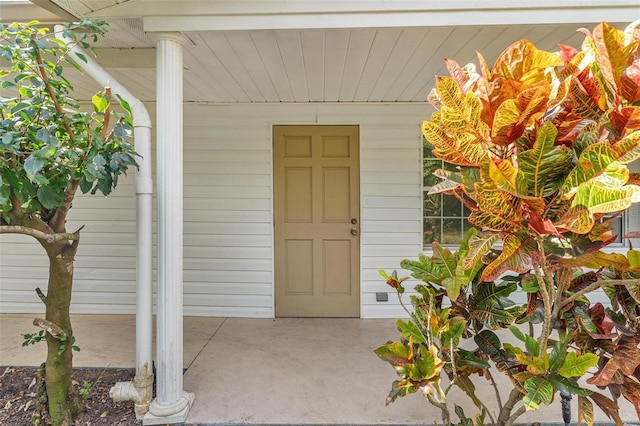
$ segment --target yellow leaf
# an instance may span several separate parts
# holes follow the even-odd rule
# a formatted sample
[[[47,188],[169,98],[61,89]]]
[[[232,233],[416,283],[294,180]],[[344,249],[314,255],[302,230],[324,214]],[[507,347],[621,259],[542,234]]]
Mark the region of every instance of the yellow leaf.
[[[579,205],[570,208],[566,214],[556,223],[553,224],[558,228],[565,229],[578,234],[586,234],[591,230],[594,224],[593,218],[588,209],[584,206]]]
[[[522,81],[528,84],[532,84],[545,78],[544,71],[550,67],[556,67],[564,65],[561,59],[557,54],[540,50],[535,47],[531,41],[524,39],[516,42],[503,51],[496,61],[491,73],[499,74],[505,78]]]
[[[528,272],[531,268],[533,259],[532,256],[537,253],[537,249],[535,241],[526,236],[521,236],[514,234],[509,234],[504,240],[502,253],[491,263],[484,269],[481,279],[483,281],[493,281],[506,271],[512,271],[518,273]]]
[[[578,395],[578,409],[577,424],[580,425],[583,419],[588,426],[594,426],[594,416],[593,403],[585,397]]]
[[[507,192],[515,196],[526,196],[526,181],[523,173],[514,167],[510,160],[490,159],[489,166],[489,175],[491,179],[500,190]]]
[[[443,106],[456,109],[460,112],[463,108],[463,95],[455,80],[449,77],[438,76],[436,79],[436,90],[439,99]]]
[[[434,148],[433,153],[435,156],[443,160],[457,165],[477,167],[483,161],[487,154],[483,147],[482,142],[474,135],[466,132],[449,134],[444,127],[432,121],[424,121],[422,130],[425,138]]]
[[[590,145],[582,151],[575,168],[568,175],[562,188],[562,192],[568,197],[577,191],[579,186],[596,177],[606,170],[607,166],[613,162],[618,156],[609,143],[607,141]]]
[[[591,215],[598,213],[611,213],[627,209],[633,203],[640,201],[640,186],[632,185],[628,185],[621,187],[609,187],[598,181],[591,181],[585,185],[581,185],[572,203],[572,207],[578,206],[582,206],[586,207]]]

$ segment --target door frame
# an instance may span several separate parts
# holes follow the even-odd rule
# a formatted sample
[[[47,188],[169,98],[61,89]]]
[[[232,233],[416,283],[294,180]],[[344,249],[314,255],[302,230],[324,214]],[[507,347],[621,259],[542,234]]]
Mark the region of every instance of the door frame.
[[[361,123],[347,122],[323,122],[323,123],[303,121],[297,122],[279,122],[273,121],[269,123],[270,157],[270,168],[271,172],[270,179],[271,189],[270,193],[271,197],[271,236],[270,240],[271,248],[271,302],[272,318],[276,318],[276,282],[275,278],[276,274],[275,249],[275,173],[274,150],[274,127],[279,126],[358,126],[358,215],[360,224],[359,228],[358,251],[359,303],[359,314],[358,318],[362,318],[363,302],[362,267],[363,226],[362,213],[362,172],[361,168],[362,162],[362,128]]]

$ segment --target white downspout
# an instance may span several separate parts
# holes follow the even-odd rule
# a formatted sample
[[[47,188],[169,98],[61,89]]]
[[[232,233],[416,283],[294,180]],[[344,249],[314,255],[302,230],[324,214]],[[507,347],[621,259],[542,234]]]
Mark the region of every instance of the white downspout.
[[[138,169],[135,176],[136,206],[137,287],[136,312],[136,374],[133,382],[120,382],[110,389],[110,397],[117,401],[134,400],[136,415],[140,418],[148,411],[152,396],[153,373],[152,367],[152,202],[153,184],[151,170],[151,120],[147,110],[141,101],[136,98],[89,55],[84,52],[75,41],[63,35],[64,28],[60,25],[55,25],[55,36],[65,41],[70,52],[75,53],[68,57],[75,62],[97,82],[104,87],[110,86],[113,94],[121,96],[131,107],[133,118],[135,151],[141,156],[138,160]],[[76,52],[86,58],[86,62],[76,59]]]

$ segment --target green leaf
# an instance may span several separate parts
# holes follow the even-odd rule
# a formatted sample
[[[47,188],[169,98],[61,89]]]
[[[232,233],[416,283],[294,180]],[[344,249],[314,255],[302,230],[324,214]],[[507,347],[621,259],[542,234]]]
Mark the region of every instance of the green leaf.
[[[479,232],[473,235],[472,235],[468,242],[469,250],[464,259],[463,265],[465,269],[470,269],[480,261],[485,254],[490,251],[496,241],[500,239],[500,234],[489,232]]]
[[[524,342],[529,355],[534,356],[538,356],[540,352],[539,344],[536,339],[529,335],[525,335],[517,326],[511,325],[510,324],[509,329],[515,337]]]
[[[528,274],[522,281],[522,290],[528,293],[537,293],[540,289],[537,279],[534,275]]]
[[[593,392],[589,390],[581,388],[576,379],[574,378],[567,378],[553,374],[549,379],[555,389],[571,394],[582,396],[590,396]]]
[[[43,207],[48,210],[52,210],[59,206],[65,196],[49,186],[46,186],[37,188],[37,194],[38,200]]]
[[[405,345],[400,342],[393,342],[388,344],[381,346],[373,351],[378,355],[378,357],[394,366],[403,366],[410,362],[409,356],[411,350]]]
[[[49,141],[49,137],[50,137],[48,130],[45,128],[41,128],[37,131],[36,135],[36,139],[41,142],[46,143]]]
[[[556,341],[553,346],[549,359],[549,368],[553,371],[557,371],[563,364],[565,358],[567,354],[566,350],[567,348],[567,343],[559,341]]]
[[[426,339],[420,331],[416,324],[410,321],[406,322],[400,319],[398,319],[396,323],[397,327],[401,334],[403,339],[409,341],[410,338],[412,338],[414,343],[419,343],[426,344]]]
[[[483,369],[489,369],[490,365],[487,361],[476,356],[474,352],[469,351],[459,348],[456,352],[456,365],[461,366],[465,366],[478,368]]]
[[[26,173],[30,180],[33,180],[35,174],[39,172],[44,166],[44,162],[40,159],[33,156],[29,156],[25,161],[24,165],[24,169]]]
[[[99,179],[105,177],[106,174],[105,171],[106,160],[104,158],[101,154],[96,154],[87,165],[87,171],[94,177]]]
[[[492,282],[481,282],[478,286],[475,292],[475,303],[470,307],[472,317],[481,321],[488,327],[492,329],[496,329],[506,324],[510,324],[514,322],[518,314],[505,309],[513,306],[514,302],[507,297],[517,289],[517,283],[511,283],[499,286]]]
[[[10,191],[9,187],[4,185],[0,185],[0,211],[6,211],[10,210],[11,206],[10,197]]]
[[[539,197],[546,197],[554,193],[562,184],[562,179],[566,174],[572,163],[573,156],[570,150],[563,145],[556,146],[555,141],[558,132],[551,122],[547,121],[538,132],[537,138],[532,149],[522,152],[518,157],[518,164],[524,175],[524,181],[528,183],[529,189],[534,196]]]
[[[87,63],[87,60],[86,55],[83,54],[78,52],[74,52],[76,56],[84,62]]]
[[[418,261],[404,260],[400,263],[402,268],[411,271],[413,277],[420,280],[437,284],[441,283],[446,275],[444,269],[430,258],[421,254]]]
[[[463,408],[456,404],[455,403],[454,410],[460,421],[457,426],[473,426],[473,423],[471,419],[467,418],[464,412]]]
[[[108,108],[109,104],[109,99],[105,93],[103,92],[99,92],[92,97],[92,103],[96,112],[101,113],[105,111]]]
[[[474,336],[474,340],[480,349],[490,357],[493,359],[495,357],[500,357],[501,345],[500,339],[498,337],[495,333],[489,330],[484,330]]]
[[[561,366],[558,370],[558,374],[566,378],[573,377],[581,377],[585,375],[588,369],[594,366],[598,363],[599,357],[592,353],[588,353],[579,356],[574,352],[569,352],[566,356]]]
[[[455,277],[457,262],[454,256],[450,250],[441,246],[438,242],[434,242],[432,246],[433,248],[433,255],[432,260],[440,267],[444,274],[444,278],[451,278]]]
[[[446,349],[453,348],[457,348],[461,337],[466,328],[466,322],[461,320],[457,321],[451,320],[449,323],[449,329],[443,332],[441,337],[442,343],[442,347]]]
[[[524,386],[528,394],[523,397],[523,402],[527,410],[532,410],[539,409],[539,403],[550,404],[553,398],[554,389],[551,383],[541,377],[535,376],[525,381]]]

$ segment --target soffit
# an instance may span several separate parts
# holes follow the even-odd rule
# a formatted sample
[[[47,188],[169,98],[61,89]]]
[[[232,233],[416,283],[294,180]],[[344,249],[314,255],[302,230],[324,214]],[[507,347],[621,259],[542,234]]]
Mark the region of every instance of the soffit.
[[[424,102],[438,75],[446,75],[443,58],[451,58],[462,64],[477,62],[475,51],[481,51],[490,65],[509,43],[526,37],[543,49],[555,51],[558,43],[580,46],[583,36],[575,30],[583,26],[591,29],[595,19],[585,12],[601,11],[601,18],[618,16],[620,11],[633,5],[633,0],[593,0],[586,2],[571,0],[540,0],[527,9],[522,2],[454,0],[445,3],[428,1],[353,1],[311,0],[283,1],[213,0],[209,1],[129,0],[31,0],[39,5],[46,1],[75,14],[106,17],[111,29],[98,44],[98,60],[135,95],[145,101],[155,101],[155,42],[142,15],[161,17],[167,22],[178,15],[193,17],[214,15],[232,21],[238,17],[291,15],[304,19],[343,16],[355,13],[376,15],[376,20],[365,19],[350,21],[351,28],[331,28],[327,23],[315,26],[324,28],[291,29],[275,20],[276,29],[189,30],[187,25],[180,33],[184,36],[184,101],[221,103],[310,102]],[[577,8],[584,11],[585,23],[577,22],[578,12],[569,23],[501,25],[445,25],[441,22],[427,21],[429,26],[419,25],[370,27],[372,22],[380,22],[380,17],[404,14],[407,21],[423,12],[437,12],[459,17],[475,8],[486,13],[492,9],[502,15],[513,12],[523,16],[546,11],[547,16]],[[99,89],[91,79],[70,70],[78,99],[89,99]],[[582,3],[590,4],[590,8],[580,9]]]
[[[558,43],[579,46],[584,36],[575,30],[582,25],[469,26],[461,27],[399,28],[366,28],[315,30],[209,31],[184,32],[184,101],[232,103],[295,102],[424,102],[435,83],[435,75],[447,75],[443,59],[450,58],[460,63],[477,62],[476,51],[481,51],[490,65],[509,43],[527,37],[541,49],[556,50]],[[139,27],[131,29],[136,20],[122,21],[112,23],[117,26],[99,45],[98,58],[116,78],[141,99],[151,101],[155,99],[155,59],[153,44]],[[74,78],[84,98],[89,97],[96,89],[86,77]],[[135,49],[121,49],[128,43],[135,45]]]

